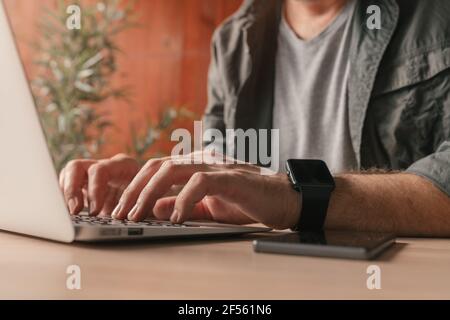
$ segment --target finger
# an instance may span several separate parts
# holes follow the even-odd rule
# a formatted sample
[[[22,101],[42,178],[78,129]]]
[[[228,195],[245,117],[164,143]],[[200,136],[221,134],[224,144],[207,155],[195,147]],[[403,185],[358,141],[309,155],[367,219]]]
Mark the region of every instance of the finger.
[[[180,193],[177,198],[171,218],[172,223],[181,223],[189,219],[193,216],[193,211],[197,204],[207,196],[212,196],[219,195],[226,196],[229,191],[230,184],[234,179],[236,183],[235,186],[240,182],[233,178],[237,177],[236,172],[222,171],[220,172],[207,172],[209,173],[201,172],[195,173]]]
[[[64,186],[65,172],[65,168],[63,168],[60,173],[59,178],[59,185],[61,190],[64,190]]]
[[[124,186],[126,187],[136,175],[139,171],[140,167],[138,163],[135,159],[124,154],[118,154],[107,161],[110,163],[110,169],[111,177],[113,178],[110,182],[110,184],[122,190],[123,190]]]
[[[109,190],[108,183],[111,176],[110,172],[111,168],[110,162],[108,160],[104,160],[93,165],[89,168],[88,173],[88,189],[89,213],[94,216],[99,214],[103,207]]]
[[[168,197],[162,198],[157,201],[153,210],[154,217],[160,220],[169,220],[173,210],[175,204],[176,198],[175,196],[171,196],[173,197]]]
[[[110,188],[122,188],[128,184],[138,171],[138,165],[135,160],[124,155],[120,154],[110,159],[100,161],[90,167],[88,171],[88,194],[90,213],[92,215],[97,215],[103,208]]]
[[[84,184],[86,185],[82,188],[83,198],[83,206],[84,208],[88,208],[89,206],[88,193],[87,188],[87,184]],[[87,180],[86,181],[87,183]]]
[[[119,197],[119,190],[116,188],[109,188],[109,190],[102,209],[99,214],[99,216],[105,217],[109,217],[117,204]]]
[[[87,171],[90,166],[96,162],[92,160],[77,160],[69,163],[66,167],[64,171],[64,187],[63,191],[65,200],[68,205],[71,214],[77,214],[83,210],[83,196],[82,189],[84,184],[87,179]]]
[[[156,203],[154,207],[153,212],[155,216],[158,220],[169,220],[173,212],[176,201],[176,196],[172,197],[167,197],[159,199]],[[191,219],[194,220],[211,220],[211,215],[207,209],[201,201],[193,208]]]
[[[134,178],[127,188],[126,188],[121,197],[117,206],[114,210],[112,214],[113,217],[121,220],[125,219],[135,204],[140,194],[149,181],[153,176],[159,169],[164,161],[168,160],[169,156],[165,158],[149,160]]]
[[[129,220],[140,221],[146,218],[151,211],[152,211],[157,200],[161,198],[170,190],[173,185],[186,184],[195,172],[206,172],[212,170],[212,167],[204,164],[180,164],[176,161],[166,161],[154,175],[143,189],[136,202],[136,204],[129,214],[128,217]]]

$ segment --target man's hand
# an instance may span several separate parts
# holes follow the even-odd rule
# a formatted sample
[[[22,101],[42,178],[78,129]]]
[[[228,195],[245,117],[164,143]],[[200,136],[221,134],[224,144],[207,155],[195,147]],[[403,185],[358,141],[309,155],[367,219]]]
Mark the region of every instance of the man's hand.
[[[179,159],[171,158],[150,160],[142,169],[124,192],[113,214],[114,218],[140,221],[152,215],[161,220],[170,220],[174,223],[180,223],[189,220],[212,220],[223,223],[244,224],[259,222],[277,229],[283,229],[292,227],[297,223],[300,211],[300,196],[293,189],[286,175],[261,176],[261,168],[253,165],[241,163],[237,164],[205,164],[213,162],[209,161],[198,164],[187,162],[188,157]],[[181,192],[175,196],[167,196],[168,192],[176,186],[183,186]]]
[[[60,185],[71,214],[79,214],[85,207],[89,207],[89,211],[91,215],[109,216],[116,205],[124,190],[139,171],[139,165],[135,160],[125,155],[121,154],[112,158],[103,160],[76,160],[69,163],[60,173]]]

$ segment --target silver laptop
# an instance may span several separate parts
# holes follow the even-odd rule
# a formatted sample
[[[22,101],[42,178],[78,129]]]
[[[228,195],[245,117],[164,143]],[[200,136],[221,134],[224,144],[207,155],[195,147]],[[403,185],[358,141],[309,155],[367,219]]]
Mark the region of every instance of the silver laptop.
[[[108,218],[98,218],[85,215],[74,217],[70,216],[58,184],[57,177],[28,83],[14,40],[3,2],[0,0],[0,167],[0,229],[7,231],[69,243],[75,241],[106,241],[126,239],[161,238],[230,235],[270,231],[266,228],[229,225],[211,223],[189,222],[178,225],[163,221],[148,220],[140,223],[128,221],[118,221]]]

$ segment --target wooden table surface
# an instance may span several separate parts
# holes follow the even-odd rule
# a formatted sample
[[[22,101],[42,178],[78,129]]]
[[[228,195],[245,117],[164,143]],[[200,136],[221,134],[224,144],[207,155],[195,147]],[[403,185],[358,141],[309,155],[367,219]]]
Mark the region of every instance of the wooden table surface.
[[[358,261],[254,253],[252,247],[252,240],[263,235],[246,236],[235,239],[226,239],[104,244],[62,244],[8,233],[0,232],[0,299],[210,299],[394,299],[399,298],[450,299],[450,240],[438,239],[399,239],[396,245],[375,261]],[[81,269],[81,290],[68,290],[66,286],[67,275],[66,270],[69,265],[78,265]],[[374,264],[381,268],[381,290],[367,290],[367,267]]]

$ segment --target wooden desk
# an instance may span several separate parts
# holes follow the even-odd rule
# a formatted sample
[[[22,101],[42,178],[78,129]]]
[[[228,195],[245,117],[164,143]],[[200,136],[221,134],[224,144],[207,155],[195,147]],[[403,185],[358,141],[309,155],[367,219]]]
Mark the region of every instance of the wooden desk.
[[[355,298],[360,299],[427,298],[450,299],[450,240],[428,239],[403,239],[378,260],[373,262],[261,254],[254,253],[251,244],[252,237],[246,237],[235,240],[182,241],[89,245],[79,244],[67,245],[0,232],[0,298],[85,299],[340,299]],[[66,289],[66,267],[74,264],[81,266],[82,288],[79,292]],[[382,290],[368,290],[366,286],[366,268],[371,264],[379,264],[382,272]]]

